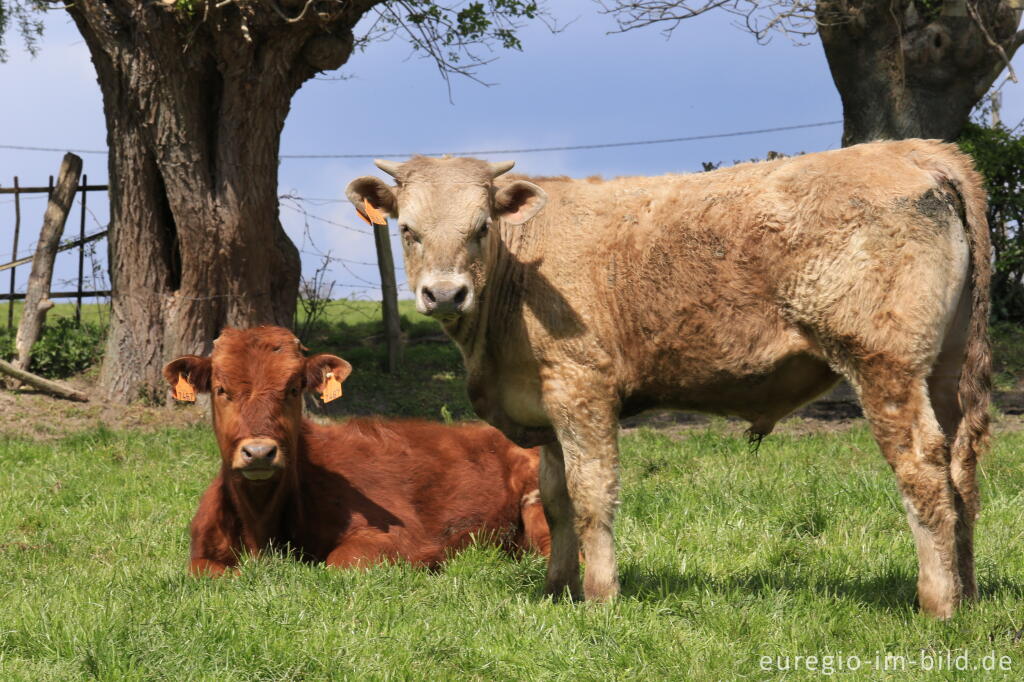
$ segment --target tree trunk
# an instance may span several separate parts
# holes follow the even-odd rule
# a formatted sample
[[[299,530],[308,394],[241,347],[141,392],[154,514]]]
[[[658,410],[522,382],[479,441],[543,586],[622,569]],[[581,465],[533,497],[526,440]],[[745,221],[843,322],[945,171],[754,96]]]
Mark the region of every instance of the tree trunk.
[[[907,0],[819,0],[816,9],[820,36],[832,75],[842,100],[844,112],[843,146],[877,139],[930,138],[956,140],[975,105],[986,93],[1024,39],[1024,32],[1016,32],[1022,12],[1010,6],[1011,0],[965,0],[948,0],[929,9],[925,4]]]
[[[340,67],[352,51],[351,27],[370,3],[346,3],[343,12],[294,22],[251,4],[206,4],[206,14],[189,16],[170,3],[123,0],[82,0],[66,5],[89,47],[101,87],[108,130],[111,219],[109,241],[112,294],[111,326],[99,380],[107,399],[126,401],[141,397],[161,402],[164,393],[160,371],[165,362],[184,353],[206,353],[221,327],[292,323],[300,273],[299,255],[278,221],[277,172],[279,140],[293,94],[318,71]]]

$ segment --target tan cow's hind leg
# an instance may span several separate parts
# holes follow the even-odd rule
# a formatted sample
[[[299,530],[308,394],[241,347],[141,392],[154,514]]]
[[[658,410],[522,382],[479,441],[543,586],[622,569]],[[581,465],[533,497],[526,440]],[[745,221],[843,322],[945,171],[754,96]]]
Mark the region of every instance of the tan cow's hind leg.
[[[970,345],[971,305],[970,291],[966,289],[962,293],[954,319],[943,341],[941,350],[928,379],[929,396],[940,426],[951,449],[950,462],[950,476],[958,518],[956,531],[958,564],[964,599],[976,599],[978,594],[974,568],[974,528],[979,506],[979,498],[976,480],[976,471],[979,443],[976,435],[972,434],[970,420],[965,418],[960,395],[961,381],[971,381],[968,359],[968,349]]]
[[[979,506],[979,498],[976,477],[977,455],[974,446],[963,437],[957,440],[957,434],[963,415],[957,395],[960,372],[959,362],[951,366],[943,361],[944,350],[928,380],[929,393],[940,426],[951,449],[950,476],[954,494],[954,502],[957,513],[956,537],[958,564],[964,599],[972,600],[977,598],[977,586],[974,568],[974,528]]]
[[[916,543],[919,563],[918,596],[922,611],[939,618],[948,618],[952,616],[963,594],[957,551],[956,533],[958,517],[950,480],[949,447],[931,406],[924,378],[919,373],[875,356],[857,372],[861,400],[879,446],[894,472]]]
[[[951,466],[951,477],[956,495],[956,503],[958,515],[956,534],[958,562],[964,600],[977,600],[978,592],[974,566],[974,529],[979,507],[979,497],[976,479],[976,468],[977,456],[972,447],[964,446],[962,455],[954,450]]]
[[[565,467],[561,447],[558,443],[542,446],[540,461],[540,490],[544,513],[550,532],[550,546],[545,591],[559,599],[568,587],[572,599],[579,599],[582,595],[579,572],[579,546],[574,523],[574,513],[567,487]]]

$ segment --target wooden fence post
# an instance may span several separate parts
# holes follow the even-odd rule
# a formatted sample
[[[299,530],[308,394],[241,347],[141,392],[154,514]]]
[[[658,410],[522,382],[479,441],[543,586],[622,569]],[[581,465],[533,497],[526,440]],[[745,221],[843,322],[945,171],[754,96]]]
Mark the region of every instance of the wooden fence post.
[[[388,224],[382,225],[372,225],[373,230],[381,281],[382,299],[382,311],[387,347],[387,356],[386,371],[390,373],[397,371],[401,358],[401,343],[400,320],[398,309],[398,298],[394,264],[390,241]]]
[[[42,228],[32,263],[32,268],[27,286],[25,302],[16,338],[17,357],[12,364],[16,369],[27,370],[29,366],[31,349],[38,337],[47,312],[54,304],[49,298],[54,262],[70,207],[77,189],[82,167],[82,159],[74,154],[66,153],[62,162],[57,183],[49,197]]]
[[[88,182],[87,175],[82,176],[80,203],[80,223],[78,257],[78,276],[75,315],[76,324],[81,324],[81,311],[83,292],[84,261],[85,236],[87,193],[88,195]]]
[[[15,222],[12,251],[12,262],[17,260],[17,255],[21,220],[19,179],[15,175],[14,184]],[[14,300],[16,278],[15,275],[15,267],[12,267],[10,277],[10,290],[11,298],[9,299],[7,327],[9,331],[13,329],[15,298]]]

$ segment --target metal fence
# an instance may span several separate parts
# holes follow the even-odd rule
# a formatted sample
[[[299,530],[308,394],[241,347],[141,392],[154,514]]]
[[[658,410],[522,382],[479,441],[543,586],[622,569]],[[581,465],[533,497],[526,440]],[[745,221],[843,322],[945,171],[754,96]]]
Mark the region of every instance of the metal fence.
[[[58,248],[59,252],[78,249],[78,264],[75,291],[51,291],[49,295],[50,299],[75,299],[75,316],[76,322],[81,320],[82,298],[95,297],[109,297],[110,290],[85,290],[85,265],[86,245],[106,237],[108,231],[104,229],[86,236],[86,221],[88,210],[88,196],[90,192],[108,192],[108,185],[89,185],[87,175],[83,175],[82,180],[76,191],[79,197],[80,215],[78,237],[70,241],[65,240]],[[25,298],[26,294],[16,292],[16,267],[32,263],[33,256],[29,255],[19,258],[19,242],[21,238],[23,216],[21,196],[25,195],[42,194],[50,195],[54,187],[54,177],[50,175],[48,186],[21,186],[18,177],[14,177],[12,187],[0,187],[0,195],[13,195],[15,217],[11,250],[11,261],[0,265],[0,271],[10,270],[8,293],[0,293],[0,301],[8,300],[7,323],[8,330],[13,329],[14,321],[14,302]]]

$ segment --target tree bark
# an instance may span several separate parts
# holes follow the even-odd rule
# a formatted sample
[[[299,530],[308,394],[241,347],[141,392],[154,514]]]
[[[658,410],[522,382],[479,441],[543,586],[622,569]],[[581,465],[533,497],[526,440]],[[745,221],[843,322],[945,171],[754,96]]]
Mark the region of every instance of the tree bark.
[[[973,109],[1005,67],[1024,38],[1024,34],[1016,30],[1021,18],[1021,10],[1011,7],[1012,0],[970,0],[948,0],[930,9],[923,3],[904,0],[818,0],[816,12],[821,40],[844,110],[843,146],[878,139],[898,139],[917,137],[956,140]]]
[[[280,135],[295,91],[318,71],[336,68],[347,60],[353,45],[351,27],[373,2],[345,3],[331,16],[311,13],[294,23],[253,3],[209,4],[191,17],[169,3],[122,0],[81,0],[65,5],[89,47],[101,87],[108,132],[111,219],[109,246],[112,292],[111,326],[99,380],[106,398],[123,402],[142,397],[160,403],[164,396],[160,371],[166,361],[182,354],[209,352],[211,341],[225,325],[292,324],[300,274],[299,255],[278,221],[277,168]]]
[[[47,313],[54,304],[49,298],[51,287],[54,262],[71,204],[74,198],[82,168],[82,158],[68,152],[64,157],[59,170],[58,180],[49,198],[27,285],[25,302],[15,341],[17,356],[13,364],[16,369],[27,370],[31,361],[31,350],[38,338]]]

